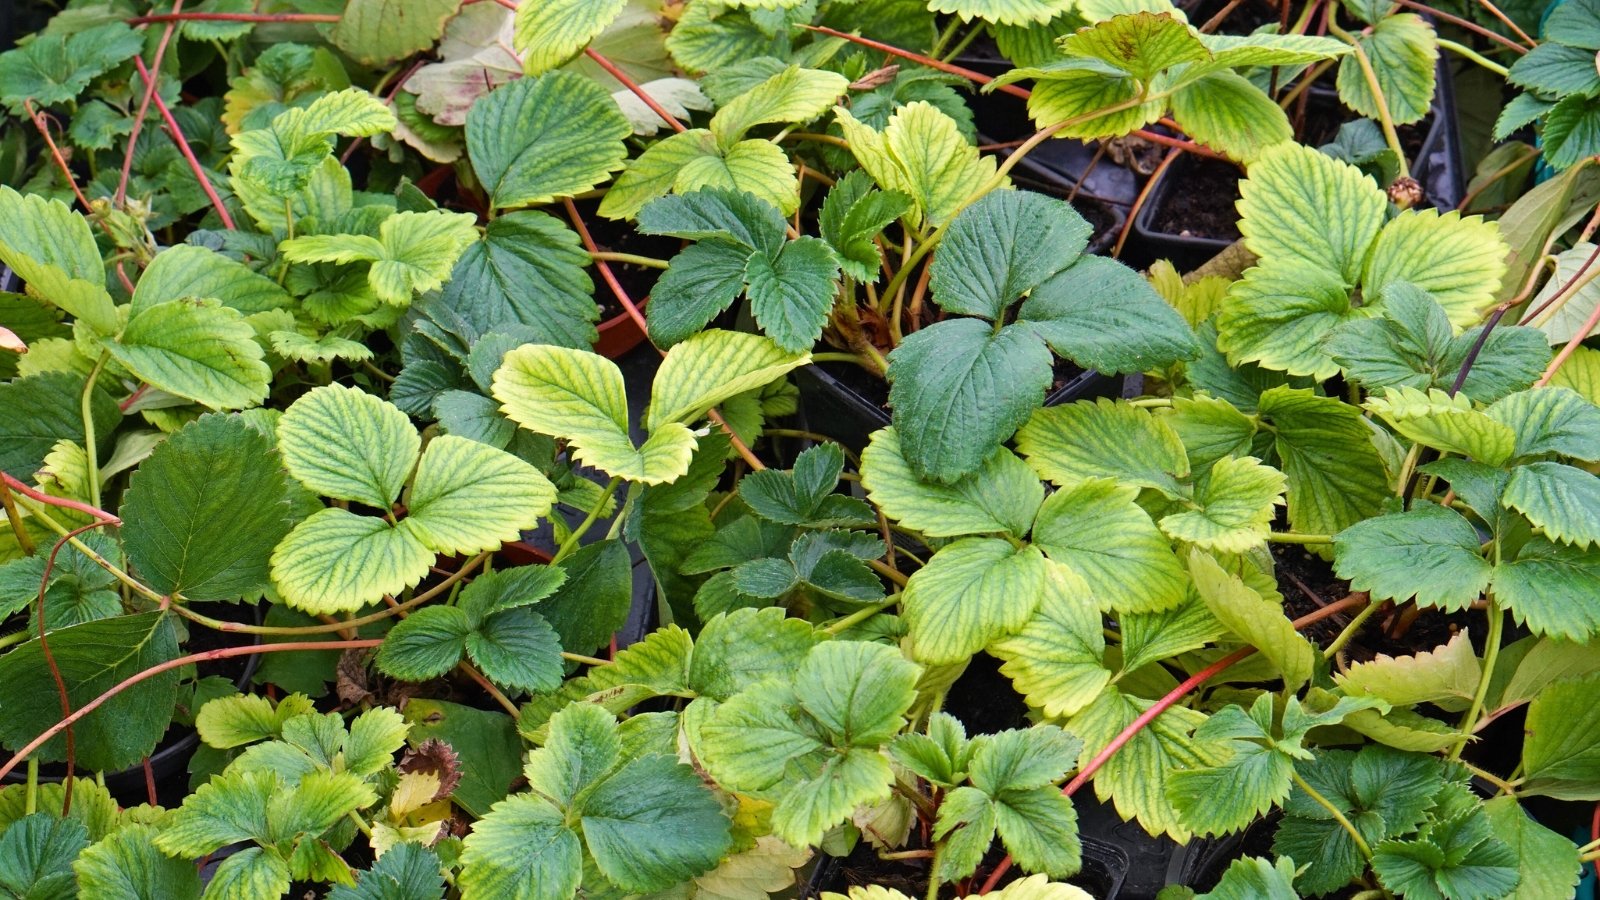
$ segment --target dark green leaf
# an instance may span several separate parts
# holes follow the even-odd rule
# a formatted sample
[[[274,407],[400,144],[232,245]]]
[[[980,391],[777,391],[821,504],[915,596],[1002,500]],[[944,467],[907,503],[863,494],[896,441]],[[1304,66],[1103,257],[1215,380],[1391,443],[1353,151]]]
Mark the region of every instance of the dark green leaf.
[[[647,317],[651,340],[659,346],[667,347],[687,339],[704,328],[716,316],[728,307],[745,290],[746,268],[757,256],[744,245],[719,238],[703,240],[692,245],[674,257],[652,291]]]
[[[360,874],[356,886],[335,885],[328,895],[328,900],[440,900],[444,895],[444,882],[440,872],[440,862],[434,851],[415,843],[405,842],[392,847],[372,865],[371,869]]]
[[[828,192],[819,215],[819,230],[821,235],[836,251],[845,274],[860,282],[875,281],[882,261],[881,254],[874,239],[885,227],[910,210],[913,204],[909,196],[897,191],[881,191],[874,188],[871,179],[863,170],[855,169],[837,182]],[[856,115],[861,115],[859,101],[855,107]]]
[[[749,256],[745,273],[752,311],[763,332],[782,348],[795,352],[808,351],[819,338],[834,304],[839,270],[838,262],[828,244],[817,238],[801,237],[784,245],[774,258],[758,252]]]
[[[1057,354],[1083,366],[1105,372],[1136,372],[1163,367],[1196,356],[1200,347],[1186,322],[1140,275],[1120,263],[1099,257],[1084,257],[1039,285],[1023,304],[1017,316],[1046,340]]]
[[[83,444],[84,426],[80,405],[86,379],[81,375],[69,372],[48,372],[0,384],[0,470],[29,483],[56,441],[66,440]],[[111,447],[112,432],[122,417],[116,403],[106,391],[97,386],[91,397],[91,415],[94,421],[101,460]]]
[[[58,818],[48,813],[40,812],[25,817],[11,824],[0,838],[0,891],[20,900],[70,900],[78,895],[71,864],[89,843],[87,829],[77,820]]]
[[[999,320],[1013,302],[1051,276],[1074,263],[1090,238],[1092,228],[1068,203],[1029,191],[993,191],[966,208],[952,221],[932,265],[931,289],[941,309],[947,312]]]
[[[585,270],[590,261],[576,234],[556,218],[536,210],[505,215],[488,222],[481,240],[465,249],[439,299],[485,334],[512,324],[528,326],[538,335],[537,342],[584,349],[597,338],[594,323],[600,316],[593,298],[594,284]]]
[[[413,748],[430,739],[439,739],[452,747],[461,762],[462,779],[452,794],[452,801],[470,814],[480,817],[488,813],[491,806],[505,797],[512,783],[522,776],[523,743],[517,732],[515,721],[502,712],[481,710],[444,701],[415,698],[407,703],[404,714],[411,727],[406,738]]]
[[[606,644],[625,624],[632,604],[632,566],[626,546],[614,538],[582,546],[559,564],[567,578],[553,595],[537,604],[535,608],[559,634],[562,649],[576,654],[589,654]]]

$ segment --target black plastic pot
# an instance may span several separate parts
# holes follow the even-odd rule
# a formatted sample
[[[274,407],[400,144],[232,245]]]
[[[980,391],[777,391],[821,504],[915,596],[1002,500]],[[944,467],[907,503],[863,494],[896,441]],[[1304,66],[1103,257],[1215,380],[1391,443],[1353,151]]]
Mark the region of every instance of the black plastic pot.
[[[184,734],[176,740],[157,749],[149,758],[150,775],[157,786],[175,782],[186,783],[189,760],[199,746],[199,735],[193,728],[173,723],[168,731],[181,730]],[[136,805],[147,801],[147,783],[144,765],[138,765],[130,768],[105,774],[105,785],[111,794],[126,805]],[[243,656],[244,668],[234,681],[235,687],[242,692],[249,691],[252,679],[260,661],[259,655]],[[18,769],[6,774],[2,783],[14,784],[27,782],[25,771]],[[38,781],[56,783],[62,780],[62,775],[41,771]],[[260,607],[251,607],[255,623],[260,624],[263,613]],[[261,635],[254,635],[252,643],[262,643]]]
[[[1119,847],[1086,834],[1081,836],[1083,865],[1079,874],[1067,880],[1100,900],[1128,900],[1123,888],[1130,871],[1130,859]],[[801,900],[817,898],[824,892],[846,893],[852,885],[845,871],[852,862],[867,863],[874,859],[875,852],[863,841],[849,857],[818,856],[810,875],[800,891]]]
[[[1244,175],[1228,163],[1188,156],[1175,162],[1152,187],[1144,205],[1137,211],[1123,260],[1142,269],[1158,259],[1168,259],[1182,272],[1198,267],[1232,243],[1238,235],[1196,235],[1173,231],[1162,222],[1174,192],[1215,192],[1220,181],[1235,181]],[[1424,207],[1453,210],[1465,194],[1467,174],[1464,170],[1451,70],[1442,57],[1437,68],[1437,83],[1429,128],[1413,161],[1412,174],[1423,186],[1425,194]],[[1320,85],[1312,88],[1312,103],[1338,105],[1336,91]]]
[[[825,363],[803,367],[796,373],[800,394],[799,415],[803,428],[831,437],[850,449],[858,451],[865,447],[872,433],[891,424],[890,412],[884,404],[887,392],[885,383],[854,366]],[[1078,373],[1046,397],[1044,405],[1049,406],[1102,397],[1135,396],[1127,393],[1131,378],[1107,375],[1091,370]]]

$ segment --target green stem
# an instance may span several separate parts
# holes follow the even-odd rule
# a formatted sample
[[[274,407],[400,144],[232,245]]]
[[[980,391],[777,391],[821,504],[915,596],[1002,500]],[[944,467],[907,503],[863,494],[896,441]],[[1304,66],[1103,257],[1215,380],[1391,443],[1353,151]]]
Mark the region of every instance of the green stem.
[[[1383,604],[1377,603],[1370,603],[1361,610],[1324,651],[1324,659],[1330,659],[1346,646],[1355,635],[1359,629]]]
[[[37,811],[37,804],[39,768],[40,763],[37,757],[30,757],[27,762],[27,776],[25,792],[25,815],[31,815]]]
[[[1327,810],[1352,838],[1363,858],[1370,863],[1372,856],[1372,852],[1366,840],[1342,812],[1304,780],[1298,771],[1291,769],[1291,777],[1294,783],[1314,801]]]
[[[957,57],[970,46],[977,37],[984,33],[985,29],[977,26],[968,31],[958,43],[941,57],[943,61],[948,62]]]
[[[944,848],[944,844],[935,844],[929,870],[930,872],[926,900],[938,900],[940,886],[940,881],[937,875],[941,853]]]
[[[558,563],[576,550],[582,537],[602,514],[604,508],[611,500],[622,481],[621,476],[615,476],[610,481],[599,499],[589,511],[587,516],[579,526],[571,532],[552,559],[551,565]]]
[[[355,824],[359,831],[368,838],[372,838],[373,834],[372,830],[365,820],[356,812],[352,810],[347,813],[347,817]]]
[[[952,15],[949,22],[939,35],[934,45],[929,52],[929,56],[937,58],[959,29],[962,23],[960,17]],[[980,27],[973,30],[981,30],[981,22]]]
[[[1168,408],[1173,406],[1173,401],[1169,398],[1143,398],[1130,401],[1129,405],[1138,408]]]
[[[877,374],[881,371],[874,362],[870,361],[855,353],[843,352],[823,352],[812,354],[812,362],[836,362],[851,363],[866,369],[870,372]]]
[[[631,486],[624,501],[623,506],[609,528],[606,537],[607,541],[617,538],[634,504],[637,492]]]
[[[109,351],[103,351],[87,378],[81,398],[80,407],[84,427],[87,479],[90,506],[101,508],[101,494],[99,478],[96,429],[92,412],[92,401],[97,379],[110,358]]]
[[[28,533],[10,488],[4,481],[0,478],[0,506],[3,506],[8,521],[16,539],[19,547],[26,556],[33,556],[36,552],[36,548],[31,537]]]
[[[1317,534],[1304,534],[1288,532],[1270,532],[1267,537],[1268,541],[1274,543],[1299,544],[1305,545],[1316,544],[1327,544],[1332,543],[1333,539],[1331,535]]]
[[[1516,787],[1513,783],[1470,763],[1463,761],[1458,761],[1475,775],[1494,785],[1506,794],[1514,794]]]
[[[1356,38],[1338,26],[1336,11],[1330,7],[1327,19],[1328,30],[1336,37],[1350,45],[1377,107],[1379,122],[1385,137],[1386,143],[1398,160],[1398,179],[1410,178],[1407,159],[1391,116],[1387,101],[1370,60],[1364,49]]]
[[[822,630],[831,635],[836,635],[864,621],[894,605],[898,602],[898,594],[883,602],[859,609],[842,618],[835,621],[826,626]]]
[[[1407,489],[1423,449],[1421,443],[1413,442],[1403,462],[1397,477],[1395,488],[1395,496],[1404,500],[1407,494]]]
[[[599,658],[582,655],[563,651],[561,654],[562,658],[572,662],[593,666],[601,666],[610,665],[611,661]]]
[[[32,633],[25,629],[20,630],[0,637],[0,649],[27,641]]]
[[[135,579],[129,574],[102,557],[77,537],[68,537],[68,543],[140,595],[158,604],[167,599]],[[32,514],[50,529],[63,536],[67,535],[72,531],[57,521],[47,512],[44,504],[37,502],[26,496],[18,497]]]
[[[1456,42],[1441,37],[1437,39],[1437,43],[1440,47],[1456,53],[1503,78],[1509,74],[1509,70],[1505,67],[1486,58],[1470,48]]]
[[[1461,727],[1462,737],[1450,753],[1449,759],[1457,760],[1470,740],[1478,721],[1482,714],[1502,643],[1504,620],[1504,612],[1490,593],[1487,614],[1489,630],[1486,641],[1482,672],[1471,705],[1463,718]],[[1496,565],[1500,564],[1497,544],[1496,549]]]
[[[667,269],[669,265],[668,261],[640,255],[618,252],[594,251],[589,253],[591,260],[629,264],[658,269]]]

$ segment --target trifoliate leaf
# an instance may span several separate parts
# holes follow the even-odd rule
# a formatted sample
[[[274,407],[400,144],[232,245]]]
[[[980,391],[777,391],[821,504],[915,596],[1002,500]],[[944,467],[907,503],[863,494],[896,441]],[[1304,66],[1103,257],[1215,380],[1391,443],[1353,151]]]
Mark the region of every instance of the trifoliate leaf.
[[[1389,494],[1382,463],[1360,411],[1333,398],[1317,397],[1310,390],[1276,386],[1261,395],[1259,410],[1275,429],[1274,445],[1288,485],[1288,513],[1291,526],[1303,533],[1332,534],[1375,514]]]
[[[656,428],[642,448],[635,448],[629,435],[625,391],[621,372],[614,363],[594,353],[544,345],[525,345],[506,354],[502,366],[494,375],[493,392],[506,415],[527,429],[570,441],[576,459],[621,477],[653,483],[670,482],[685,472],[694,448],[694,437],[682,425]]]
[[[149,586],[165,595],[180,594],[191,600],[236,600],[257,594],[268,587],[268,560],[274,546],[288,533],[292,520],[286,499],[289,483],[271,440],[235,416],[208,415],[183,428],[159,445],[133,475],[121,510],[125,546],[135,570]]]
[[[471,554],[499,547],[501,543],[517,540],[522,530],[531,530],[556,500],[556,489],[538,469],[512,455],[466,438],[447,435],[435,438],[422,455],[409,499],[408,529],[432,549],[443,554]]]
[[[61,704],[53,672],[60,672],[73,708],[78,709],[127,678],[179,656],[173,616],[156,611],[97,620],[54,630],[49,635],[49,649],[55,665],[48,664],[37,637],[0,656],[0,678],[8,687],[7,714],[0,722],[0,741],[9,747],[20,747],[37,737],[61,718]],[[129,686],[73,725],[77,764],[99,771],[113,771],[132,766],[151,753],[171,722],[178,684],[177,672],[169,670]],[[36,751],[45,762],[65,760],[65,738],[59,734]]]
[[[1036,473],[1060,486],[1071,486],[1092,478],[1109,478],[1125,484],[1153,488],[1175,499],[1182,493],[1177,479],[1189,476],[1189,465],[1183,444],[1167,423],[1148,411],[1125,403],[1102,398],[1049,407],[1036,411],[1016,435],[1017,447]]]
[[[1538,462],[1514,468],[1506,485],[1503,504],[1522,513],[1533,524],[1554,540],[1582,547],[1600,543],[1600,478],[1576,467],[1552,462]]]
[[[966,781],[968,768],[974,747],[968,739],[965,728],[958,719],[944,712],[934,712],[929,718],[925,733],[911,731],[896,737],[890,749],[892,754],[899,763],[926,780],[945,787],[952,788]]]
[[[1195,549],[1189,555],[1189,569],[1200,595],[1215,616],[1231,631],[1256,648],[1282,672],[1286,686],[1293,689],[1309,680],[1314,669],[1316,653],[1309,641],[1298,633],[1278,605],[1262,597],[1259,593],[1225,570],[1209,556]]]
[[[416,461],[420,438],[407,417],[397,407],[359,389],[330,384],[309,391],[287,409],[277,423],[277,435],[285,466],[298,481],[319,494],[386,510],[395,502]]]
[[[942,311],[999,320],[1011,304],[1070,263],[1085,249],[1093,228],[1066,202],[1033,192],[1005,191],[988,194],[957,215],[950,225],[931,266],[931,289]]]
[[[1356,283],[1364,260],[1383,220],[1386,198],[1376,185],[1356,167],[1335,160],[1311,148],[1287,142],[1264,152],[1250,168],[1249,177],[1240,183],[1239,228],[1249,249],[1263,260],[1304,263],[1309,269],[1334,275],[1348,285]]]
[[[1024,326],[1010,325],[997,332],[980,319],[962,318],[943,321],[908,336],[889,357],[890,405],[905,457],[919,476],[949,483],[978,469],[1000,444],[1007,440],[1041,403],[1050,378],[1050,354],[1041,341]]]
[[[1285,740],[1281,746],[1273,733],[1272,697],[1263,693],[1247,711],[1237,704],[1224,707],[1197,728],[1193,738],[1225,751],[1224,761],[1217,765],[1172,772],[1168,779],[1167,794],[1187,825],[1200,834],[1217,834],[1238,831],[1282,802],[1289,794],[1295,758],[1306,754],[1296,741]],[[1298,708],[1298,700],[1290,698],[1288,704]]]
[[[215,409],[238,409],[259,404],[267,395],[271,374],[253,330],[238,311],[213,301],[187,299],[154,304],[133,315],[115,342],[107,342],[103,348],[123,366],[154,386]]]
[[[1426,292],[1443,307],[1452,324],[1458,328],[1477,324],[1488,307],[1494,305],[1506,267],[1504,261],[1508,250],[1497,226],[1476,216],[1462,217],[1456,212],[1439,213],[1435,210],[1407,210],[1386,224],[1378,235],[1364,266],[1363,287],[1366,292],[1380,292],[1395,282],[1406,282]],[[1432,261],[1460,257],[1464,264],[1445,271]]]
[[[1463,609],[1479,598],[1489,581],[1491,566],[1479,552],[1480,536],[1469,521],[1454,510],[1419,501],[1410,511],[1385,515],[1359,522],[1335,536],[1335,569],[1340,577],[1350,580],[1352,589],[1369,591],[1374,599],[1402,601],[1415,598],[1419,605],[1452,610]]]
[[[897,431],[891,427],[877,431],[862,454],[861,477],[869,496],[885,513],[906,527],[935,538],[1004,531],[1019,539],[1027,534],[1044,495],[1044,488],[1028,466],[1007,448],[997,447],[978,470],[948,485],[919,478],[905,458]]]
[[[587,0],[557,0],[517,8],[513,46],[522,56],[524,73],[529,76],[537,76],[558,67],[579,52],[610,25],[627,4],[627,0],[604,0],[598,3]]]
[[[73,31],[65,29],[38,34],[25,46],[0,54],[0,84],[5,85],[0,99],[18,115],[24,113],[24,101],[31,101],[35,107],[54,107],[76,100],[94,79],[116,67],[139,52],[143,46],[141,35],[119,21]]]
[[[1046,562],[1037,549],[1030,547],[1019,550],[1004,540],[965,537],[939,551],[908,582],[902,602],[915,658],[930,664],[959,664],[990,643],[1020,630],[1037,607],[1045,578]]]
[[[1295,890],[1294,881],[1296,876],[1294,859],[1283,856],[1273,861],[1255,857],[1244,857],[1231,862],[1216,886],[1202,897],[1206,900],[1294,900],[1300,896]]]
[[[386,217],[380,226],[378,239],[362,235],[314,235],[285,241],[280,248],[285,258],[295,262],[371,262],[367,277],[375,295],[382,301],[398,306],[408,305],[414,295],[439,288],[450,275],[463,250],[477,240],[475,220],[471,214],[436,212],[399,212]]]
[[[350,612],[416,584],[427,572],[436,555],[406,528],[397,528],[380,518],[360,516],[338,507],[319,511],[300,524],[275,548],[271,562],[273,583],[288,605],[312,613],[326,614]]]
[[[1018,316],[1061,356],[1101,372],[1138,372],[1165,367],[1196,355],[1200,348],[1185,320],[1137,273],[1117,261],[1091,256],[1082,257],[1035,288],[1019,309]]]
[[[729,147],[740,140],[750,128],[767,123],[805,123],[826,112],[849,87],[849,79],[830,71],[790,66],[725,103],[711,121],[710,128],[721,146]]]
[[[868,507],[853,498],[834,494],[844,463],[843,452],[837,444],[821,444],[803,451],[796,459],[791,471],[769,469],[748,474],[739,483],[740,498],[758,515],[775,522],[816,527],[868,526],[874,519]]]
[[[767,140],[743,140],[725,149],[719,146],[714,135],[707,129],[692,129],[659,140],[631,162],[609,190],[599,209],[600,215],[616,219],[633,217],[650,202],[671,192],[685,194],[708,188],[747,193],[787,212],[798,207],[798,184],[794,169],[783,149]]]
[[[1349,288],[1330,271],[1309,268],[1302,262],[1268,262],[1250,269],[1243,278],[1232,285],[1215,323],[1219,333],[1218,346],[1234,364],[1257,363],[1265,368],[1322,379],[1333,376],[1339,369],[1328,348],[1329,338],[1361,315],[1352,307]]]
[[[1046,716],[1055,717],[1075,714],[1095,699],[1113,675],[1104,665],[1105,644],[1099,609],[1085,582],[1060,563],[1047,562],[1043,593],[1036,612],[1018,632],[992,644],[989,651],[1005,661],[1001,669],[1031,706],[1043,710]]]
[[[604,88],[588,78],[569,72],[553,72],[504,85],[473,106],[466,123],[467,148],[475,169],[496,208],[505,209],[541,204],[592,189],[621,167],[627,151],[621,140],[633,131]]]
[[[131,824],[122,827],[104,839],[85,849],[73,864],[80,890],[92,896],[108,898],[131,898],[159,897],[186,900],[200,897],[201,887],[198,869],[189,861],[164,855],[154,843],[160,829],[153,825]]]
[[[1460,394],[1452,396],[1440,389],[1431,389],[1425,394],[1410,388],[1388,389],[1384,396],[1369,398],[1367,407],[1390,424],[1404,437],[1447,452],[1458,453],[1492,465],[1500,465],[1512,455],[1515,445],[1515,435],[1512,429],[1484,412],[1474,409],[1470,399]]]
[[[1486,816],[1478,809],[1467,814],[1435,824],[1423,837],[1408,841],[1386,840],[1373,848],[1372,869],[1387,888],[1411,896],[1441,896],[1449,898],[1505,897],[1518,881],[1517,857],[1511,848],[1493,836]]]
[[[739,332],[709,330],[696,335],[669,350],[656,375],[656,388],[645,414],[645,425],[653,433],[670,429],[673,423],[696,421],[709,409],[738,394],[764,386],[811,360],[808,352],[788,352],[771,339]]]
[[[819,233],[833,248],[845,273],[859,282],[874,281],[882,262],[881,253],[874,239],[888,225],[911,209],[912,199],[906,194],[896,191],[881,191],[872,187],[871,178],[864,171],[855,170],[838,181],[826,195],[819,216]]]
[[[1207,550],[1222,552],[1244,552],[1265,541],[1278,506],[1282,504],[1287,481],[1282,473],[1252,457],[1226,457],[1214,465],[1202,487],[1197,490],[1194,500],[1197,508],[1171,514],[1161,519],[1160,526],[1167,535]]]
[[[1041,507],[1034,528],[1033,542],[1053,560],[1064,564],[1085,580],[1102,609],[1127,613],[1160,611],[1181,604],[1186,586],[1181,565],[1166,539],[1146,512],[1135,503],[1137,489],[1105,479],[1089,479],[1053,493]]]
[[[955,121],[927,102],[917,101],[899,108],[880,132],[860,122],[843,108],[835,108],[839,123],[857,161],[883,189],[902,192],[914,199],[920,219],[940,224],[952,217],[966,200],[987,185],[997,169],[993,157],[980,157],[975,147],[964,138]]]
[[[310,700],[304,694],[290,694],[276,704],[264,697],[250,694],[239,694],[214,699],[205,703],[195,717],[196,728],[207,745],[221,749],[229,749],[256,742],[281,737],[285,720],[314,711]]]
[[[1337,79],[1340,100],[1364,117],[1377,119],[1386,114],[1395,125],[1420,121],[1429,111],[1435,88],[1436,66],[1439,53],[1436,36],[1427,21],[1413,13],[1397,13],[1380,18],[1368,32],[1357,38],[1357,44],[1366,55],[1382,94],[1384,110],[1371,89],[1359,60],[1353,55],[1341,59]]]

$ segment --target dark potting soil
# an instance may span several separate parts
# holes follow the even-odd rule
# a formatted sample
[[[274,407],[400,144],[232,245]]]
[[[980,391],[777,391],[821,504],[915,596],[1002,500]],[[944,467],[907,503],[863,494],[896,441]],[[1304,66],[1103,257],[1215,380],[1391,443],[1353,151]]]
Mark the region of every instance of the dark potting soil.
[[[950,688],[945,700],[944,709],[963,723],[969,735],[990,734],[1028,726],[1026,702],[1017,693],[1010,680],[1000,672],[1001,660],[981,652],[972,658],[965,671]]]
[[[927,893],[929,859],[882,860],[870,843],[863,840],[844,858],[837,860],[821,859],[812,887],[815,891],[846,892],[850,887],[875,885],[897,890],[910,896],[921,897]],[[1082,870],[1064,881],[1084,889],[1090,896],[1098,898],[1116,898],[1127,868],[1127,859],[1113,848],[1085,843]],[[996,841],[960,893],[966,895],[976,890],[1006,855],[1002,846]],[[1027,875],[1014,865],[999,881],[1000,888]]]
[[[1240,171],[1228,163],[1186,155],[1175,163],[1163,177],[1168,186],[1161,204],[1152,217],[1155,230],[1179,236],[1217,238],[1231,241],[1241,237],[1237,224],[1238,214],[1234,206],[1239,197]]]
[[[1265,25],[1281,23],[1280,13],[1276,6],[1264,0],[1244,0],[1228,14],[1220,25],[1214,29],[1215,33],[1246,35]],[[1181,4],[1190,22],[1197,27],[1204,25],[1227,7],[1228,0],[1192,0]]]
[[[596,200],[576,201],[575,205],[598,249],[603,252],[627,253],[670,261],[683,247],[685,242],[673,237],[638,233],[627,220],[612,220],[599,215]],[[632,301],[639,304],[647,297],[664,270],[628,263],[610,262],[609,266]],[[601,310],[601,322],[606,321],[625,312],[597,270],[592,274],[597,285],[594,297]]]

